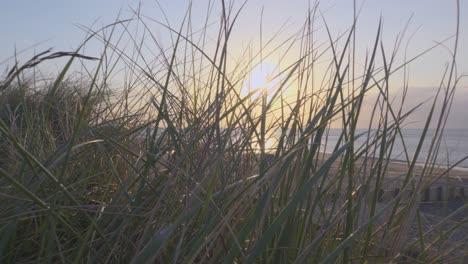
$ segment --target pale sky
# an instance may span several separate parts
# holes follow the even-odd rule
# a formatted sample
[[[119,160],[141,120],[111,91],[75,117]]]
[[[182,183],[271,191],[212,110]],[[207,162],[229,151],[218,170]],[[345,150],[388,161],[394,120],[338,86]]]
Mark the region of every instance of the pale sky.
[[[75,1],[53,0],[15,0],[2,2],[0,10],[0,33],[0,70],[3,71],[7,65],[11,65],[14,52],[26,51],[20,54],[19,59],[25,60],[35,53],[53,47],[55,51],[72,51],[79,45],[86,35],[78,25],[95,28],[112,23],[120,12],[120,18],[131,17],[131,8],[136,8],[140,2],[142,13],[158,20],[164,19],[155,0],[132,1],[128,0],[85,0]],[[402,31],[408,19],[414,14],[407,35],[415,34],[408,48],[410,56],[419,52],[439,41],[454,35],[456,22],[456,1],[448,0],[357,0],[357,6],[363,6],[357,26],[357,39],[363,46],[362,50],[372,45],[376,33],[379,17],[383,16],[383,41],[391,47],[397,34]],[[300,28],[306,17],[308,0],[249,0],[246,5],[239,19],[232,37],[234,43],[239,47],[258,40],[260,16],[263,7],[263,32],[265,36],[271,35],[286,22],[286,33],[291,33]],[[450,54],[443,48],[438,48],[411,66],[411,77],[410,84],[422,92],[415,93],[414,97],[425,99],[433,94],[428,90],[437,85],[440,80],[445,64],[450,62]],[[320,0],[320,8],[334,36],[347,30],[351,24],[353,15],[353,0]],[[468,1],[461,0],[461,16],[460,43],[458,57],[458,74],[468,74]],[[462,112],[465,104],[468,104],[468,80],[463,80],[460,86],[450,126],[468,128],[468,120]],[[160,0],[159,2],[174,27],[179,27],[189,1],[181,0]],[[193,0],[193,16],[194,26],[203,24],[208,0]],[[447,45],[452,48],[454,43],[449,41]],[[326,41],[326,35],[322,33],[321,37]],[[216,19],[217,14],[211,16]]]

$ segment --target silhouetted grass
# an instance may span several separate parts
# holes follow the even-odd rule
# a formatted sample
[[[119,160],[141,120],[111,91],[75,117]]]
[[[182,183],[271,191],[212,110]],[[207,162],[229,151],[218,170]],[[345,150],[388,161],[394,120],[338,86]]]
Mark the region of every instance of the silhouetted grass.
[[[425,227],[420,206],[425,189],[434,181],[447,175],[436,168],[438,151],[458,80],[454,69],[457,46],[453,49],[453,59],[439,85],[438,96],[432,100],[415,156],[405,155],[407,167],[397,185],[400,190],[411,190],[409,197],[401,191],[382,203],[381,193],[390,177],[391,158],[396,140],[406,141],[400,130],[417,107],[406,110],[404,94],[400,105],[392,104],[391,85],[393,75],[431,49],[397,64],[396,59],[403,37],[398,38],[393,50],[386,50],[382,42],[382,26],[377,24],[375,40],[362,68],[355,64],[355,23],[340,38],[334,39],[324,19],[323,25],[330,39],[320,43],[314,38],[315,24],[322,19],[316,5],[312,7],[301,32],[267,53],[267,45],[238,61],[229,57],[230,36],[238,12],[225,7],[223,2],[218,34],[214,43],[208,41],[208,24],[200,30],[192,29],[189,9],[179,29],[143,16],[137,10],[131,19],[118,21],[97,31],[89,30],[90,36],[77,52],[41,53],[22,66],[15,66],[0,84],[0,192],[2,197],[0,219],[0,262],[92,262],[127,263],[284,262],[307,263],[421,261],[464,260],[466,241],[449,239],[456,231],[465,232],[466,218],[453,221],[455,216],[466,211],[466,201],[454,213],[438,220],[435,227]],[[282,68],[277,77],[280,81],[272,91],[253,90],[246,96],[242,91],[245,81],[253,67],[288,44],[300,50],[297,59]],[[69,61],[53,82],[34,82],[38,78],[30,72],[43,61],[69,56]],[[170,31],[172,38],[170,48],[163,48],[151,29],[152,22]],[[341,127],[341,136],[330,154],[323,155],[331,124]],[[104,47],[100,59],[79,54],[88,41],[100,41]],[[374,105],[366,134],[356,134],[364,104]],[[317,75],[318,59],[330,57],[324,76]],[[85,65],[81,75],[69,73],[71,65],[79,60]],[[423,144],[430,144],[431,148],[427,157],[419,157]],[[430,126],[436,126],[435,136],[429,139],[426,134]],[[378,91],[375,101],[366,100],[369,91]],[[284,90],[297,89],[293,99],[286,97]],[[267,146],[268,138],[277,137],[276,145]],[[427,160],[416,174],[417,160]],[[118,79],[122,86],[112,87],[112,78]],[[366,137],[365,145],[356,144],[359,137]],[[404,80],[404,90],[411,89]],[[140,31],[131,31],[136,25]]]

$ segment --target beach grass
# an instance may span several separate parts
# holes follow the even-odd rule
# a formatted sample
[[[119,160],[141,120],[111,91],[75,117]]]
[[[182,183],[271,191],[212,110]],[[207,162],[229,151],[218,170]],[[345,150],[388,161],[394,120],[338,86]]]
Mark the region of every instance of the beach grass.
[[[216,36],[207,37],[212,25],[197,29],[192,28],[190,8],[178,29],[135,12],[131,19],[121,20],[95,31],[87,28],[89,36],[75,52],[43,52],[23,64],[15,64],[0,82],[0,262],[117,263],[314,263],[465,262],[466,258],[466,203],[462,194],[458,208],[441,217],[428,219],[422,208],[424,193],[433,182],[448,179],[452,167],[441,168],[437,161],[446,123],[459,78],[455,70],[459,28],[455,28],[451,62],[439,83],[437,96],[424,104],[429,107],[415,155],[403,150],[403,167],[395,184],[399,190],[412,190],[409,195],[399,191],[382,203],[381,192],[394,177],[392,173],[395,142],[406,141],[401,131],[418,106],[406,107],[407,78],[402,82],[403,94],[395,104],[392,89],[394,75],[440,44],[398,63],[404,31],[390,51],[383,46],[381,24],[375,26],[376,35],[363,65],[357,65],[354,55],[357,48],[355,34],[357,17],[346,33],[334,38],[317,6],[312,6],[299,33],[272,48],[265,42],[258,51],[250,50],[242,60],[230,56],[231,33],[239,11],[222,5]],[[242,90],[252,68],[289,45],[300,52],[274,76],[279,80],[274,90]],[[35,70],[44,62],[67,59],[60,73],[50,81],[41,79]],[[170,46],[163,46],[151,29],[151,22],[171,32]],[[100,56],[87,56],[84,47],[93,40],[103,46]],[[332,147],[327,140],[330,127],[340,127],[341,137]],[[318,41],[314,38],[315,24],[321,20],[328,39]],[[372,109],[365,134],[355,132],[362,124],[363,112]],[[318,63],[328,56],[324,75],[317,74]],[[427,156],[420,156],[423,144],[430,146]],[[73,65],[81,65],[80,74],[72,71]],[[366,138],[365,145],[355,143],[362,137]],[[285,93],[295,87],[292,99]],[[426,135],[430,128],[436,130],[432,137]],[[269,146],[268,142],[274,135],[276,144]],[[457,232],[462,232],[462,239],[455,239]],[[449,205],[447,197],[439,203]]]

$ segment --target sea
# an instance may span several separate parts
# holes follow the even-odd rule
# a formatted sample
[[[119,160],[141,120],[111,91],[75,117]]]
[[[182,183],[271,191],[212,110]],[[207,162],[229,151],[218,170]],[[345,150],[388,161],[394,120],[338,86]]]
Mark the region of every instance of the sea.
[[[453,166],[468,171],[468,129],[444,129],[436,161],[437,165],[444,166]],[[406,161],[406,156],[404,152],[404,144],[406,147],[408,156],[411,161],[415,154],[418,145],[421,139],[424,130],[413,128],[401,128],[402,137],[396,137],[390,158],[394,160]],[[320,152],[331,153],[336,145],[342,132],[342,128],[332,128],[326,130],[326,139],[327,143],[325,146],[325,138],[322,139]],[[430,149],[431,144],[436,133],[436,129],[429,129],[426,133],[422,147],[417,158],[417,162],[422,163],[426,162]],[[368,139],[369,134],[371,140],[377,131],[371,128],[370,134],[368,129],[357,129],[355,135],[361,135],[355,142],[355,149],[365,145]],[[278,128],[266,142],[266,152],[274,152],[277,146],[278,139],[282,133]],[[259,150],[258,144],[254,144],[253,148]],[[151,130],[147,130],[145,135],[149,135]]]
[[[436,161],[437,164],[443,166],[451,166],[456,164],[456,167],[468,169],[468,129],[445,129],[442,134],[442,138]],[[420,141],[423,133],[423,129],[407,128],[401,130],[404,143],[398,136],[393,147],[391,158],[397,160],[406,160],[406,156],[404,152],[404,144],[406,147],[409,158],[413,158]],[[436,129],[429,129],[426,134],[421,150],[419,153],[417,161],[420,162],[425,162],[428,156],[428,155],[432,141],[436,133]],[[324,152],[331,153],[339,138],[342,132],[342,129],[329,129],[328,138],[328,143]],[[361,146],[367,143],[367,129],[357,129],[356,135],[363,134],[361,137],[356,140],[356,146]],[[374,130],[370,130],[370,138],[372,138],[376,131]]]

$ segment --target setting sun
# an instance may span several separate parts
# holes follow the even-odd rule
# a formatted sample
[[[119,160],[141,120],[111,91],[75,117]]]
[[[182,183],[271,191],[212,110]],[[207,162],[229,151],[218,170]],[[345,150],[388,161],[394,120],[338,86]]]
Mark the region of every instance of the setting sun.
[[[256,99],[263,93],[267,94],[267,96],[269,99],[277,88],[278,90],[281,79],[279,67],[272,63],[264,61],[253,68],[250,74],[246,78],[244,84],[242,88],[242,95],[246,97],[249,93],[254,92],[251,96],[252,101]]]

